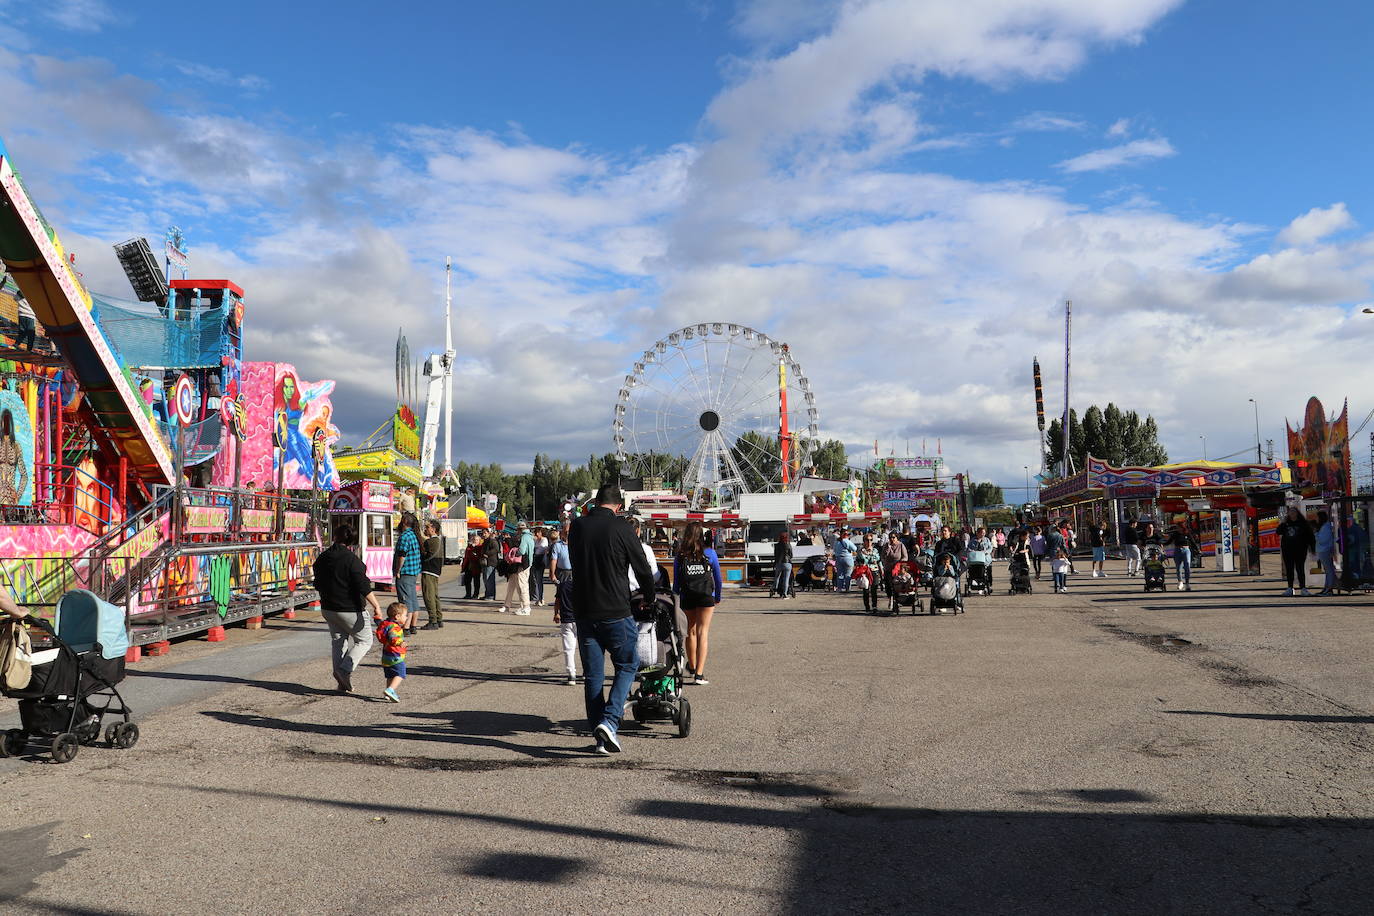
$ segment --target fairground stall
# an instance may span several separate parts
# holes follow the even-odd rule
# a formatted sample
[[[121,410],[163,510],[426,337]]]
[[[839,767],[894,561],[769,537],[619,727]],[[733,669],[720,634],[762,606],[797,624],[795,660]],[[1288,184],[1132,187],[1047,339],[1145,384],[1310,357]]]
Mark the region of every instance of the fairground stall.
[[[289,612],[318,598],[310,586],[310,566],[319,549],[318,496],[332,485],[331,445],[338,433],[329,422],[331,382],[303,384],[291,366],[242,361],[245,291],[228,279],[168,279],[143,238],[114,246],[135,298],[91,294],[54,231],[28,195],[4,147],[0,145],[0,257],[7,277],[0,295],[0,331],[4,333],[0,380],[0,585],[41,616],[70,588],[86,588],[126,610],[134,658],[144,644],[166,649],[168,637],[200,631],[214,633],[233,620],[260,620],[264,613]],[[179,230],[168,230],[167,267],[186,265],[185,249]]]
[[[647,540],[660,563],[672,574],[674,552],[684,529],[692,522],[701,524],[709,535],[720,562],[723,584],[730,588],[741,586],[749,580],[745,549],[749,521],[737,513],[720,510],[699,512],[690,512],[684,509],[637,512],[647,533]]]
[[[394,581],[393,563],[396,517],[395,488],[390,482],[377,480],[362,480],[343,486],[332,495],[329,506],[330,526],[346,521],[354,525],[359,536],[355,551],[364,562],[368,575],[374,583],[391,585]]]
[[[1252,529],[1257,537],[1259,515],[1254,505],[1268,494],[1281,493],[1291,481],[1287,469],[1268,465],[1196,461],[1153,467],[1114,467],[1088,456],[1086,469],[1067,479],[1050,482],[1042,487],[1041,500],[1048,520],[1067,519],[1078,532],[1097,519],[1106,523],[1114,543],[1119,543],[1120,525],[1129,519],[1153,519],[1161,528],[1187,520],[1197,531],[1204,555],[1217,556],[1219,569],[1234,570],[1239,545],[1250,543]]]

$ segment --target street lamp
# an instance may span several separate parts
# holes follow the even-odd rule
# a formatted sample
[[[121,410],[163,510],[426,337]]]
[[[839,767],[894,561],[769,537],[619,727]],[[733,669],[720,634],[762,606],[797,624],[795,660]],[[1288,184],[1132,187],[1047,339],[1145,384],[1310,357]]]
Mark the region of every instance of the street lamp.
[[[1201,434],[1199,437],[1202,442],[1202,452],[1203,462],[1207,461],[1207,457],[1206,436]]]
[[[1030,488],[1029,485],[1029,466],[1023,466],[1025,473],[1025,486],[1024,491],[1025,495],[1022,502],[1030,502],[1029,495]]]
[[[1249,402],[1254,406],[1255,430],[1256,434],[1256,464],[1262,464],[1263,462],[1260,435],[1259,431],[1258,408],[1257,402],[1255,398],[1248,398]]]

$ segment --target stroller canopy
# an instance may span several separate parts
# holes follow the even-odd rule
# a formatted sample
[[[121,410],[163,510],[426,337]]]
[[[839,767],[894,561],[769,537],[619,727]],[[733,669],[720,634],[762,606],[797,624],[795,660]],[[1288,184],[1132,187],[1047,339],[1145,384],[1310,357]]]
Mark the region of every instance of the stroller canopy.
[[[102,649],[102,656],[108,660],[124,656],[129,647],[124,610],[100,599],[92,592],[82,589],[74,589],[63,595],[57,603],[54,618],[54,629],[61,640],[77,653],[89,652],[98,642]]]

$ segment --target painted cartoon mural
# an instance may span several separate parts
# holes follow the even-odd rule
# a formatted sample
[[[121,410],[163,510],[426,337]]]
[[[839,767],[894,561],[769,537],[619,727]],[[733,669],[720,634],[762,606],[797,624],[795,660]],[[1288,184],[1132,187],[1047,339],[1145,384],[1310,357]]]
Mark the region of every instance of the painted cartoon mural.
[[[1351,464],[1348,428],[1348,405],[1343,404],[1341,413],[1329,421],[1319,398],[1311,397],[1307,403],[1302,427],[1295,429],[1287,426],[1288,450],[1290,459],[1307,461],[1307,467],[1303,477],[1317,486],[1324,493],[1346,495],[1350,493],[1350,470]]]
[[[290,363],[243,363],[239,398],[244,429],[241,481],[254,483],[260,488],[276,485],[280,460],[285,462],[284,486],[288,489],[306,490],[312,487],[311,474],[314,469],[316,485],[325,490],[337,489],[338,475],[333,461],[332,447],[341,435],[332,422],[332,406],[329,396],[336,384],[331,379],[311,384],[302,381],[296,368]],[[233,485],[233,446],[221,450],[217,457],[213,476],[216,485]],[[282,442],[283,448],[276,449],[274,442]]]
[[[7,388],[0,391],[0,505],[32,505],[34,497],[34,439],[32,418],[29,407],[16,391]]]

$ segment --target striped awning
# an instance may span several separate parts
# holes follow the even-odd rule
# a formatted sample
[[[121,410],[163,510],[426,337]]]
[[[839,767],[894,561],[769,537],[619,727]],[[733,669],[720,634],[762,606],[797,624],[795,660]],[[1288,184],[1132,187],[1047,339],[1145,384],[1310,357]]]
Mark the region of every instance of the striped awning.
[[[791,516],[791,525],[796,526],[810,526],[818,524],[851,525],[864,525],[890,517],[890,510],[878,510],[869,512],[849,513],[823,513],[799,514]]]

